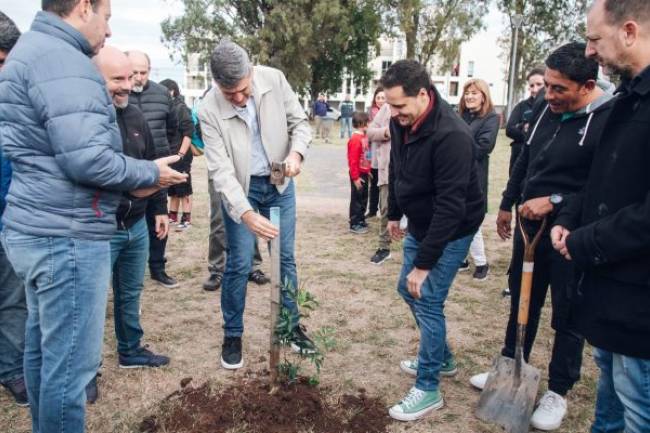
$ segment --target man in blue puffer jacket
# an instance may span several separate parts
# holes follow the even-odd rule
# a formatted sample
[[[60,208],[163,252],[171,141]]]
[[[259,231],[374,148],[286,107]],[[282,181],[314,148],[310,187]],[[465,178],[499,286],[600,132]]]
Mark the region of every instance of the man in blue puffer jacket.
[[[0,142],[4,156],[11,161],[13,174],[3,219],[2,243],[17,275],[24,280],[28,310],[26,329],[24,370],[34,433],[80,433],[84,431],[85,405],[85,387],[95,374],[100,362],[104,320],[110,273],[110,240],[116,229],[115,212],[123,190],[145,195],[155,188],[183,182],[187,177],[167,167],[179,157],[150,161],[135,160],[124,155],[114,108],[103,79],[91,61],[109,35],[110,0],[42,0],[43,10],[36,15],[30,30],[21,37],[10,54],[0,75]]]

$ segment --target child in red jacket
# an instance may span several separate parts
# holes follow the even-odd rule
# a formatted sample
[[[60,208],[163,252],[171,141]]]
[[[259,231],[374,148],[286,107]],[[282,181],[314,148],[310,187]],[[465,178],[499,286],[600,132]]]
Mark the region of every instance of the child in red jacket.
[[[351,193],[349,215],[350,232],[357,234],[368,233],[367,224],[365,220],[365,210],[367,206],[368,196],[368,180],[371,170],[371,157],[366,132],[369,120],[367,113],[359,112],[353,113],[352,122],[354,131],[348,142],[347,150],[348,162],[351,185]]]

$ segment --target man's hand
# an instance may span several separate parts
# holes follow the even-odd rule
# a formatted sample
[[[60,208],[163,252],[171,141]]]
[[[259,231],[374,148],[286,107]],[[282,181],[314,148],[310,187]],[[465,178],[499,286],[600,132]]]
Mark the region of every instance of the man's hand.
[[[153,187],[142,188],[135,190],[131,191],[130,194],[135,197],[139,198],[143,198],[148,197],[158,192],[161,188],[158,186],[151,186]]]
[[[519,208],[519,213],[525,218],[531,220],[541,220],[547,215],[553,211],[553,205],[550,201],[550,196],[546,196],[528,200],[522,204]]]
[[[294,177],[300,174],[302,165],[302,157],[299,152],[292,151],[289,155],[285,160],[285,176],[290,177]]]
[[[188,177],[186,173],[181,173],[169,167],[169,165],[179,161],[181,156],[175,155],[174,155],[154,160],[159,170],[159,177],[158,186],[164,188],[173,185],[182,183],[186,181]]]
[[[423,283],[426,279],[429,273],[429,270],[425,270],[414,267],[407,277],[407,284],[408,292],[416,299],[421,299],[421,288]]]
[[[155,215],[155,229],[157,238],[161,240],[167,237],[169,230],[169,220],[168,215]]]
[[[400,241],[403,237],[405,233],[405,231],[400,228],[400,221],[389,221],[387,225],[387,230],[390,236],[393,241]]]
[[[249,210],[242,215],[241,220],[248,227],[251,232],[267,241],[269,241],[274,238],[279,234],[279,230],[266,218],[256,212]]]
[[[359,178],[353,181],[355,188],[359,191],[361,190],[363,186],[363,182],[361,178]]]
[[[504,241],[510,239],[512,230],[511,228],[512,218],[512,212],[507,211],[499,210],[496,222],[498,236]]]
[[[550,235],[553,248],[559,252],[564,258],[568,260],[572,260],[571,256],[566,243],[567,239],[571,232],[567,229],[562,226],[557,225],[552,228]]]

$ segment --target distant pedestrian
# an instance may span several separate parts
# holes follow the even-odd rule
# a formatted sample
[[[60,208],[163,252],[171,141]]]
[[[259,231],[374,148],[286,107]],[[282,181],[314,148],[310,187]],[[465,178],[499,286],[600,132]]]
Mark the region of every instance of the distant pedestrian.
[[[376,216],[379,209],[379,188],[378,183],[379,177],[378,148],[378,141],[374,139],[370,139],[371,153],[371,169],[370,184],[368,206],[368,212],[365,218],[373,218]],[[369,110],[369,120],[372,122],[379,111],[385,104],[385,94],[382,87],[378,86],[374,92],[372,104]],[[389,150],[385,153],[389,155]],[[387,140],[378,140],[384,142]],[[387,159],[386,161],[386,170],[387,168]]]
[[[368,114],[361,112],[355,112],[352,118],[352,122],[354,129],[353,133],[347,144],[347,154],[351,191],[349,210],[349,221],[350,231],[355,234],[363,234],[368,232],[367,224],[365,220],[365,210],[367,205],[368,193],[368,179],[370,172],[370,151],[366,132],[368,125]]]
[[[479,182],[485,199],[484,213],[487,213],[488,186],[489,172],[489,156],[495,146],[499,128],[499,119],[494,110],[488,84],[482,79],[471,79],[465,83],[459,109],[461,116],[470,127],[474,139],[475,151],[475,157],[477,161]],[[479,280],[484,280],[488,277],[489,267],[482,232],[479,227],[470,247],[470,254],[475,266],[473,278]],[[469,269],[469,262],[465,261],[460,269]]]
[[[506,136],[512,139],[511,145],[511,152],[509,166],[509,174],[511,174],[516,160],[526,140],[528,134],[533,112],[533,106],[539,93],[544,87],[544,68],[534,68],[527,74],[527,85],[529,96],[517,104],[512,111],[508,120],[506,128]]]
[[[349,93],[341,103],[339,112],[341,112],[340,123],[340,138],[343,139],[347,133],[348,140],[351,136],[353,127],[352,122],[352,117],[355,110],[354,104],[351,99]]]
[[[377,250],[371,258],[371,263],[378,265],[382,263],[391,256],[390,251],[391,238],[387,229],[388,221],[389,179],[389,170],[391,146],[390,128],[391,112],[390,106],[385,103],[385,96],[383,90],[375,93],[375,104],[370,111],[375,113],[367,131],[368,138],[371,143],[372,160],[370,165],[375,164],[377,168],[373,168],[371,172],[375,179],[371,180],[370,196],[369,201],[373,201],[373,183],[377,182],[378,190],[380,220]]]
[[[319,137],[327,142],[329,137],[329,132],[326,125],[328,113],[329,106],[326,100],[325,95],[319,94],[317,99],[313,105],[313,113],[315,122],[316,132],[316,136]]]
[[[168,191],[169,201],[169,216],[170,224],[176,224],[176,231],[182,231],[191,228],[192,196],[193,191],[192,186],[191,167],[193,159],[191,144],[192,137],[194,133],[194,126],[190,109],[186,105],[180,91],[178,84],[174,81],[170,79],[166,79],[159,83],[168,89],[172,99],[172,106],[178,122],[178,128],[177,132],[173,138],[171,138],[170,147],[171,154],[177,154],[182,158],[178,163],[174,164],[173,168],[180,172],[188,174],[188,178],[187,182],[170,187]],[[179,221],[179,214],[182,215]]]

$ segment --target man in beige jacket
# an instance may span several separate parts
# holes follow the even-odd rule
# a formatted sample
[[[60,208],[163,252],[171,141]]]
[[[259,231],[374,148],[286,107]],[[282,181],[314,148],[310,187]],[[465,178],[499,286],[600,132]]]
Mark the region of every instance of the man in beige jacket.
[[[281,280],[286,281],[291,288],[298,287],[294,254],[296,212],[294,183],[292,179],[300,173],[304,156],[311,140],[311,130],[305,113],[282,72],[268,67],[252,65],[246,52],[235,43],[225,40],[220,42],[211,55],[211,71],[216,85],[203,99],[199,112],[209,176],[216,191],[221,194],[224,210],[224,220],[229,247],[221,294],[221,306],[224,322],[224,340],[222,348],[221,363],[224,368],[237,369],[243,366],[242,348],[243,320],[247,279],[252,266],[252,254],[256,235],[267,241],[279,235],[281,247]],[[290,310],[295,321],[292,348],[299,353],[311,351],[315,348],[298,323],[299,315],[295,303],[283,289],[282,297],[283,305]],[[285,182],[281,185],[270,184],[271,162],[286,162]],[[280,207],[280,230],[269,222],[270,207]]]

